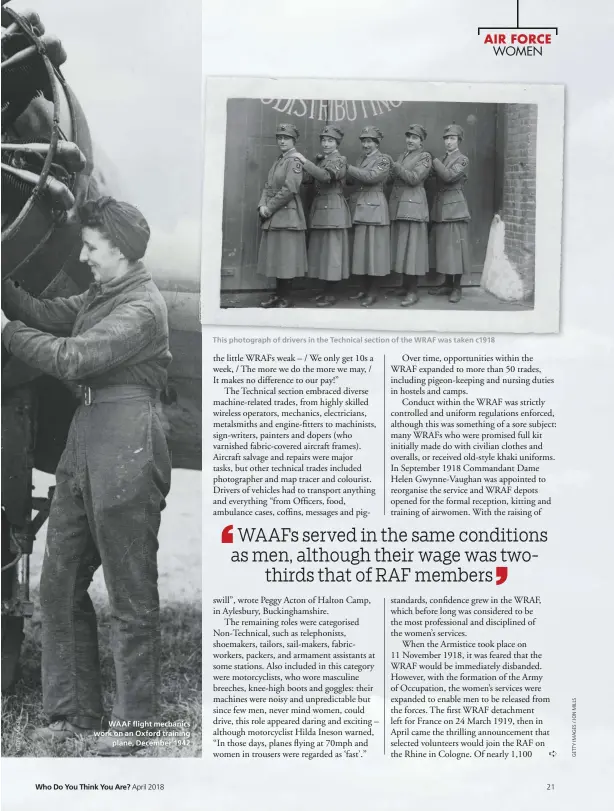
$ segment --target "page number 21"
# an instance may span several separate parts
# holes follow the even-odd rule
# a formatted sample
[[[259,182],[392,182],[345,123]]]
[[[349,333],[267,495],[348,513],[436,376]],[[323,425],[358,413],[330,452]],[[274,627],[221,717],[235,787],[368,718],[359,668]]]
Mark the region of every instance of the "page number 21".
[[[555,785],[553,783],[549,783],[548,785],[547,783],[547,790],[553,790],[555,789]]]

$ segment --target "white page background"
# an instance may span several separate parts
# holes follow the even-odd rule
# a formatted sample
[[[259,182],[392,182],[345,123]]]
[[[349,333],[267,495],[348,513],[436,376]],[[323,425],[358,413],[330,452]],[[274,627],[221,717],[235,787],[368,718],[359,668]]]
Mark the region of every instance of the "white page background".
[[[204,5],[202,65],[204,74],[425,80],[564,83],[567,87],[563,239],[562,332],[560,336],[497,338],[496,351],[526,351],[559,382],[550,397],[562,426],[551,446],[560,461],[551,482],[556,505],[546,523],[553,540],[507,593],[541,594],[544,604],[537,639],[545,658],[553,702],[548,715],[559,755],[550,761],[457,764],[444,761],[392,761],[373,753],[357,762],[341,760],[336,763],[213,760],[205,754],[203,761],[153,759],[2,761],[3,809],[15,811],[49,808],[207,809],[211,811],[339,809],[357,811],[438,811],[500,808],[604,811],[612,806],[607,779],[612,771],[613,753],[611,589],[612,547],[611,511],[612,385],[612,223],[614,111],[611,71],[613,13],[610,4],[589,0],[582,2],[521,1],[523,25],[558,25],[559,35],[541,58],[498,58],[477,38],[477,26],[515,24],[515,4],[509,0],[424,3],[408,2],[229,2]],[[91,32],[84,32],[80,47],[89,75],[70,80],[86,107],[88,83],[112,100],[128,75],[135,81],[143,104],[139,114],[147,130],[143,143],[157,143],[151,154],[162,154],[161,134],[174,133],[179,146],[171,151],[180,169],[158,163],[161,199],[168,191],[166,177],[180,170],[188,222],[199,204],[198,151],[194,135],[201,127],[195,72],[199,5],[192,0],[179,2],[131,0],[98,5]],[[219,543],[219,526],[208,521],[203,532],[205,620],[211,594],[265,594],[256,574],[240,575],[225,563],[229,554]],[[164,794],[36,793],[33,782],[78,781],[165,782]],[[33,4],[51,29],[77,48],[76,0],[48,0]],[[165,93],[184,93],[177,85],[177,65],[190,72],[183,115],[169,128],[164,103]],[[578,698],[578,757],[571,761],[570,696]],[[137,139],[140,118],[125,105],[126,135]],[[117,128],[117,117],[95,122],[101,143]],[[233,328],[204,330],[206,354],[213,334],[229,334]],[[120,45],[113,45],[114,27],[121,28]],[[381,643],[380,628],[373,629],[374,645]],[[148,196],[155,196],[156,184],[147,186]],[[554,793],[544,790],[549,781],[556,785]],[[210,635],[205,623],[205,656]],[[70,50],[73,65],[79,56]]]

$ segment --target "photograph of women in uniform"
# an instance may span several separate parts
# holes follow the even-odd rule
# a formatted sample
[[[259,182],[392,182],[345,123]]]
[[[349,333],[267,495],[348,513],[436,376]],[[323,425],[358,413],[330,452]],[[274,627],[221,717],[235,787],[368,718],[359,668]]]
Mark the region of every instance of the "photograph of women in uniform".
[[[501,88],[498,97],[475,85],[407,84],[407,95],[397,100],[387,98],[401,87],[387,82],[366,83],[377,99],[360,98],[358,83],[335,79],[325,83],[262,78],[253,86],[239,78],[211,80],[212,93],[208,104],[211,171],[215,173],[208,192],[219,196],[221,221],[204,226],[214,252],[203,253],[211,295],[205,298],[206,319],[217,324],[275,324],[293,326],[362,325],[358,312],[369,311],[366,322],[382,328],[432,329],[454,323],[457,329],[528,323],[533,318],[539,281],[535,267],[539,125],[562,126],[537,112],[541,90],[535,85],[535,103],[524,90]],[[273,315],[267,320],[251,311],[261,306],[281,311],[290,306],[296,311],[291,316]],[[303,97],[305,86],[328,88],[328,97]],[[213,255],[220,263],[217,288],[209,270]],[[374,315],[392,309],[394,318]],[[215,123],[223,115],[224,133]],[[279,98],[282,86],[289,97]],[[217,168],[223,159],[223,175]]]
[[[280,154],[270,170],[258,204],[262,230],[258,255],[258,272],[264,276],[276,279],[276,288],[272,295],[261,303],[262,308],[276,307],[285,308],[293,305],[290,293],[290,280],[305,276],[307,269],[307,260],[305,236],[306,224],[302,201],[299,194],[303,175],[302,165],[297,156],[295,145],[299,135],[298,129],[290,123],[281,123],[276,130],[276,139]]]
[[[375,278],[387,276],[390,272],[390,221],[387,202],[384,192],[384,186],[389,174],[391,163],[389,157],[382,154],[379,149],[384,134],[376,127],[366,126],[359,135],[362,151],[362,160],[356,165],[347,164],[347,184],[356,187],[350,198],[350,208],[354,230],[351,274],[360,278],[360,288],[349,299],[360,301],[361,307],[371,307],[377,299],[373,284]]]
[[[445,277],[442,285],[429,291],[430,295],[447,295],[450,302],[456,304],[461,300],[461,277],[471,272],[471,265],[469,235],[469,223],[471,219],[463,189],[469,175],[469,159],[460,152],[459,146],[463,139],[464,129],[455,123],[445,128],[443,136],[446,154],[442,159],[434,158],[432,164],[436,180],[435,198],[431,214],[434,254],[434,264],[438,272]]]
[[[324,281],[325,290],[317,294],[314,300],[318,307],[333,306],[337,301],[334,291],[338,282],[350,277],[350,256],[349,233],[352,224],[349,208],[344,195],[343,184],[347,168],[347,159],[338,152],[344,133],[339,127],[325,126],[320,135],[321,153],[316,156],[315,162],[308,160],[301,154],[296,154],[303,166],[304,182],[314,182],[316,191],[309,214],[308,278]]]
[[[428,224],[429,214],[424,182],[431,172],[432,156],[421,147],[427,136],[426,130],[420,125],[412,125],[405,131],[406,150],[391,166],[390,174],[393,184],[389,200],[389,207],[391,223],[391,249],[392,271],[402,275],[401,306],[410,306],[418,303],[418,281],[420,277],[425,277],[429,270],[428,241]]]

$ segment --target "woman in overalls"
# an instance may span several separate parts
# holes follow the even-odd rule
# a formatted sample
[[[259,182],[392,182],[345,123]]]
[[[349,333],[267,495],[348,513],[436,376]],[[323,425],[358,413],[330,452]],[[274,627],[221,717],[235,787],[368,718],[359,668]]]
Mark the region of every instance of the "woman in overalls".
[[[118,734],[95,737],[97,755],[130,755],[140,744],[134,730],[159,721],[160,665],[160,629],[157,556],[161,512],[170,486],[171,463],[159,411],[160,395],[166,387],[170,355],[167,309],[163,298],[141,260],[149,240],[149,226],[137,208],[108,197],[84,205],[80,211],[83,245],[79,259],[90,266],[94,280],[87,292],[67,298],[37,299],[8,281],[3,286],[3,304],[13,321],[2,312],[2,340],[7,350],[25,363],[68,384],[80,392],[80,399],[56,473],[56,485],[50,511],[41,582],[43,708],[51,724],[32,732],[33,741],[60,741],[93,734],[104,728],[96,614],[88,590],[95,571],[102,565],[111,611],[111,644],[115,667],[116,689],[112,718],[120,724]]]

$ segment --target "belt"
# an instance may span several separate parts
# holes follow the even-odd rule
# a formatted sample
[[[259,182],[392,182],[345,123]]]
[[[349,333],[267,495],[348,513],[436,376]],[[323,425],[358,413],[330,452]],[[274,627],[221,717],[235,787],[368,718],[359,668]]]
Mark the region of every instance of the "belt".
[[[90,406],[96,403],[106,403],[130,400],[158,400],[160,396],[159,391],[150,387],[130,384],[119,384],[105,387],[95,388],[85,385],[79,385],[78,390],[78,395],[82,405],[86,406]]]

